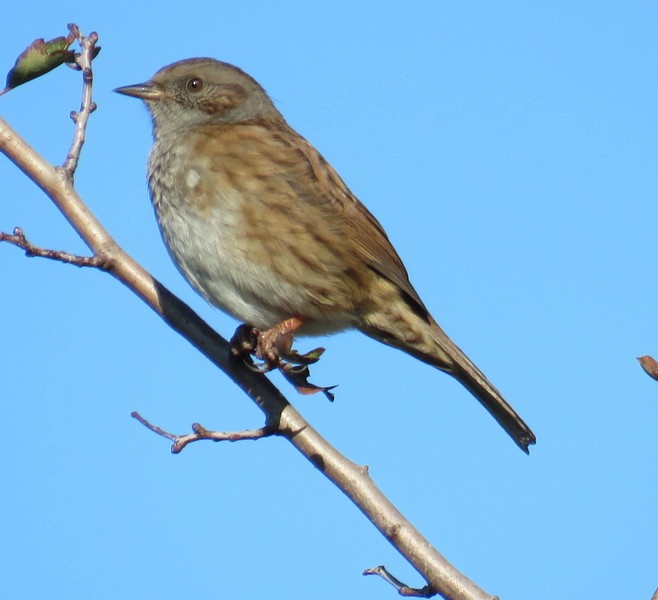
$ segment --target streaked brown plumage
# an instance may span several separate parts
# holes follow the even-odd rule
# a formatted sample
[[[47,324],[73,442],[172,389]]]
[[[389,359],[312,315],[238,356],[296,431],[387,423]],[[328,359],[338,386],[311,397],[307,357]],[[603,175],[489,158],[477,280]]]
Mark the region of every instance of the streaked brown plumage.
[[[400,349],[453,376],[469,389],[525,452],[536,437],[496,389],[435,322],[411,284],[403,264],[378,221],[352,193],[326,160],[303,138],[290,127],[257,82],[237,68],[210,58],[185,60],[161,69],[148,83],[120,88],[116,91],[145,100],[153,119],[154,144],[149,161],[149,183],[154,207],[166,246],[182,274],[208,301],[263,332],[292,317],[290,332],[318,335],[353,327],[384,343]]]

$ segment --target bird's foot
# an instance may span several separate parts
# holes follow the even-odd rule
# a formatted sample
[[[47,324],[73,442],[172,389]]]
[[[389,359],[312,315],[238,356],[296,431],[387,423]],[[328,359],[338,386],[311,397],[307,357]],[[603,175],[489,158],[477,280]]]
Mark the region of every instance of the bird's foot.
[[[229,343],[230,354],[236,358],[245,358],[255,352],[258,339],[259,331],[258,329],[247,324],[242,324],[237,327]]]
[[[310,374],[308,365],[316,363],[324,353],[325,349],[320,347],[303,354],[292,348],[295,332],[303,325],[304,319],[294,317],[284,321],[265,331],[261,331],[256,328],[246,324],[239,326],[230,341],[230,352],[235,357],[241,357],[249,368],[259,373],[267,373],[275,369],[279,370],[300,393],[307,394],[322,392],[332,401],[333,397],[329,390],[336,386],[323,387],[317,386],[307,381]],[[253,362],[251,355],[259,359],[260,363]]]
[[[229,346],[231,355],[236,358],[242,359],[247,367],[255,372],[262,373],[266,373],[278,367],[277,355],[272,348],[268,353],[270,359],[264,359],[262,351],[259,348],[259,341],[261,337],[261,331],[258,329],[247,324],[242,324],[236,330],[230,341]],[[252,354],[264,362],[259,363],[255,363],[252,359]]]
[[[306,353],[302,354],[292,348],[295,332],[300,328],[304,321],[299,318],[290,318],[269,329],[261,331],[256,328],[246,324],[238,327],[230,342],[231,354],[237,357],[244,357],[253,355],[263,362],[249,365],[261,372],[267,372],[279,368],[293,369],[317,362],[324,352],[324,348],[317,348]]]

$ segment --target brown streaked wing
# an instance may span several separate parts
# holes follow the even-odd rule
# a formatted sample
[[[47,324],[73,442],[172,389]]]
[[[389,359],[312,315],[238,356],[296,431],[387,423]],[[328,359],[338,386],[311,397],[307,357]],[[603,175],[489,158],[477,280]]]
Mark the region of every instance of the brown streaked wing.
[[[380,223],[360,201],[355,197],[335,170],[314,147],[285,123],[279,126],[280,140],[302,160],[306,162],[308,168],[303,170],[311,175],[304,184],[295,186],[299,193],[312,194],[315,200],[328,201],[335,207],[341,210],[344,223],[350,232],[350,238],[357,253],[368,266],[398,286],[417,307],[424,316],[429,316],[429,312],[411,284],[405,267]]]

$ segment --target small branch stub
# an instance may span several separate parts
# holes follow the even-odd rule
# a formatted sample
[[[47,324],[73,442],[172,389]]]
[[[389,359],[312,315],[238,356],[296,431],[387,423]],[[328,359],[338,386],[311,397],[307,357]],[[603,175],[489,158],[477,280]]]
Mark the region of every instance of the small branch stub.
[[[216,442],[225,441],[233,442],[247,440],[255,440],[276,435],[277,431],[274,427],[266,426],[257,429],[234,432],[224,432],[208,430],[198,423],[191,424],[193,433],[184,435],[178,435],[170,433],[148,421],[137,412],[133,411],[130,415],[147,428],[155,433],[172,441],[171,452],[175,454],[179,453],[190,443],[202,440],[208,440]]]
[[[438,593],[432,589],[430,585],[427,585],[422,588],[413,588],[406,585],[390,573],[383,564],[376,567],[364,570],[363,575],[378,575],[394,587],[400,596],[408,597],[431,598]]]

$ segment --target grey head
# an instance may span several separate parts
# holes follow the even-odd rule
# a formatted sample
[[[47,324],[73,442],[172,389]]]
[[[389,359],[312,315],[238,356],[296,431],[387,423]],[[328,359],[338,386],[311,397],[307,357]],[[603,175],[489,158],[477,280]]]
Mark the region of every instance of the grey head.
[[[152,116],[154,137],[158,138],[180,129],[217,123],[236,123],[258,119],[282,120],[282,117],[263,88],[250,76],[235,66],[210,58],[194,58],[177,62],[160,69],[148,82],[118,88],[113,91],[126,95],[142,99],[146,104]]]

